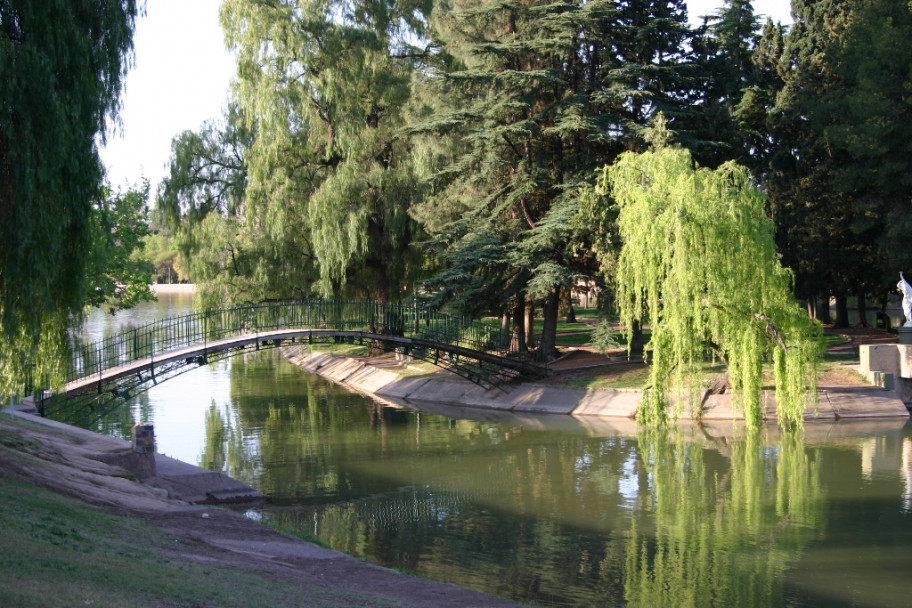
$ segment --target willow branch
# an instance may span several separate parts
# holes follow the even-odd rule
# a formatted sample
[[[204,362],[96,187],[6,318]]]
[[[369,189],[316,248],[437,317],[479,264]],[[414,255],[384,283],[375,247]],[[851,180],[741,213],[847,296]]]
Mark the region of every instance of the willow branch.
[[[771,319],[765,315],[758,313],[753,313],[754,318],[759,319],[765,323],[767,330],[779,344],[783,351],[787,351],[788,349],[782,336]]]
[[[776,340],[784,352],[789,350],[784,340],[784,339],[772,320],[767,316],[761,313],[753,313],[749,316],[764,322],[768,333]],[[735,315],[731,311],[720,305],[714,303],[713,308],[717,309],[730,315]]]

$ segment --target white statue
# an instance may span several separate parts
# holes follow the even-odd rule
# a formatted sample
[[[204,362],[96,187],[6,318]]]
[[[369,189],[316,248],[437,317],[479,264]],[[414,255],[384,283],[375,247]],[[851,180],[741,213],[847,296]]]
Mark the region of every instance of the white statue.
[[[900,272],[900,280],[897,285],[897,288],[902,292],[903,296],[902,307],[905,319],[904,327],[912,327],[912,286],[905,279],[902,272]]]

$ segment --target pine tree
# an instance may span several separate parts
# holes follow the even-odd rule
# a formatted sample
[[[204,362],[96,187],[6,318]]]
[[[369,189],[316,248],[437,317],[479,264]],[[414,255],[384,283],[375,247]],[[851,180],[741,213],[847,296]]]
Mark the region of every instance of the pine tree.
[[[787,38],[783,88],[772,116],[773,133],[780,145],[772,159],[769,189],[780,234],[784,262],[795,270],[799,294],[805,297],[836,295],[837,303],[837,325],[847,325],[846,299],[849,294],[863,295],[895,285],[896,272],[912,261],[905,239],[890,238],[909,227],[901,193],[908,182],[905,157],[908,144],[908,113],[903,84],[908,82],[908,56],[909,9],[887,2],[800,0],[794,3],[795,24]]]
[[[768,19],[763,27],[762,34],[753,50],[752,57],[753,71],[749,86],[743,89],[733,114],[739,128],[742,153],[737,157],[742,164],[749,168],[759,183],[766,183],[771,157],[778,144],[772,135],[770,124],[770,115],[775,105],[777,96],[784,86],[780,73],[784,52],[787,28]]]
[[[698,84],[693,91],[689,117],[675,126],[679,133],[678,141],[687,146],[701,165],[716,166],[730,159],[748,165],[755,151],[749,140],[748,128],[742,121],[744,117],[740,107],[743,98],[750,90],[754,96],[758,87],[758,73],[754,62],[755,52],[759,38],[760,24],[749,0],[725,0],[721,8],[712,15],[706,17],[703,26],[698,29],[694,38],[694,61],[701,74]]]
[[[573,285],[591,255],[583,251],[587,235],[578,214],[580,189],[590,178],[595,167],[642,143],[643,127],[660,108],[677,114],[684,102],[681,46],[688,33],[683,3],[655,2],[614,3],[609,1],[507,4],[458,0],[436,5],[432,26],[445,55],[438,70],[421,82],[418,90],[429,106],[425,120],[412,131],[431,136],[424,140],[424,164],[434,195],[413,211],[430,233],[447,269],[428,285],[443,299],[473,313],[502,313],[513,318],[514,334],[520,336],[520,321],[530,304],[541,307],[545,319],[539,354],[549,358],[554,352],[560,289]]]
[[[912,110],[908,101],[912,80],[909,68],[912,63],[912,6],[885,0],[857,3],[842,40],[827,52],[826,61],[842,86],[825,91],[821,101],[828,122],[822,129],[832,148],[844,151],[847,161],[840,169],[836,188],[851,198],[856,220],[852,230],[865,235],[873,233],[878,234],[876,252],[867,261],[870,265],[864,272],[871,277],[866,281],[871,287],[892,288],[896,281],[898,269],[912,268],[912,249],[908,236],[912,231],[912,216],[908,208],[909,193],[912,188]]]

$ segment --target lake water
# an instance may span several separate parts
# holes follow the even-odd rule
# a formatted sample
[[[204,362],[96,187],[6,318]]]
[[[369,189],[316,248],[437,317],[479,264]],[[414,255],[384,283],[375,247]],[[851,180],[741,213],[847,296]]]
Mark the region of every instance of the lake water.
[[[134,421],[154,422],[159,452],[232,475],[268,495],[268,502],[247,514],[291,531],[313,535],[332,547],[379,564],[525,602],[559,606],[912,606],[912,432],[904,421],[811,424],[801,435],[781,434],[773,427],[751,435],[726,426],[648,431],[615,420],[519,417],[471,420],[456,412],[430,413],[385,406],[342,389],[285,362],[274,350],[208,364],[159,385],[99,422],[93,429],[126,437]],[[96,336],[136,318],[144,321],[190,304],[178,297],[167,305],[149,306],[117,316],[91,315],[86,328]]]

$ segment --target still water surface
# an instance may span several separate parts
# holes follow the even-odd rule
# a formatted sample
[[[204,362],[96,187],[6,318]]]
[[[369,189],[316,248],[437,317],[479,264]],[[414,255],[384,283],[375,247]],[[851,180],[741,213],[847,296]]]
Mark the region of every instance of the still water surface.
[[[312,534],[334,548],[383,565],[526,602],[560,606],[912,606],[912,433],[904,421],[810,425],[802,435],[782,435],[773,429],[750,435],[727,427],[649,432],[612,421],[522,417],[480,420],[387,407],[344,390],[285,362],[273,350],[207,365],[159,385],[101,421],[95,430],[126,437],[134,421],[154,422],[160,452],[242,479],[268,496],[268,502],[248,514],[292,531]],[[92,315],[86,330],[97,337],[137,318],[141,322],[189,307],[189,300],[174,298],[117,316]]]

